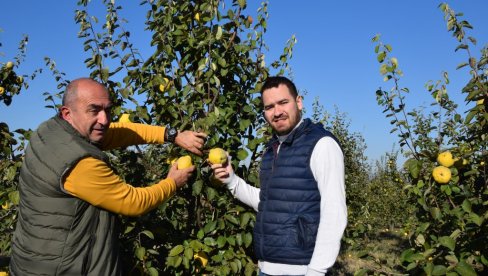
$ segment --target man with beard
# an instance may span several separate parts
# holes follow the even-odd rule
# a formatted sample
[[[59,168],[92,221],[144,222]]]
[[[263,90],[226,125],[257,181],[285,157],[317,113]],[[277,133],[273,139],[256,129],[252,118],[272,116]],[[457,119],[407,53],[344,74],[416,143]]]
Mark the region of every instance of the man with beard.
[[[260,171],[260,188],[252,186],[236,175],[230,163],[211,165],[216,179],[224,183],[234,196],[257,211],[256,223],[254,229],[254,245],[255,253],[259,261],[260,275],[324,275],[334,264],[340,249],[340,241],[347,223],[347,212],[344,179],[344,163],[342,150],[336,138],[320,124],[312,123],[310,119],[302,119],[303,102],[293,82],[284,77],[271,77],[266,80],[261,91],[265,119],[273,129],[274,135],[267,144],[262,157]]]

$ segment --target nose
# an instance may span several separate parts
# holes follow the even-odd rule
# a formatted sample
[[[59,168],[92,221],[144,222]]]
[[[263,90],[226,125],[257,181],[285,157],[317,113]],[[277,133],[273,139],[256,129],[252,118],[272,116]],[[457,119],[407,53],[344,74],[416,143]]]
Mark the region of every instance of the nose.
[[[106,125],[110,122],[110,114],[105,110],[103,110],[99,112],[98,117],[98,123],[99,123],[105,126]]]
[[[273,113],[274,117],[280,117],[282,115],[283,111],[279,105],[276,105],[274,108]]]

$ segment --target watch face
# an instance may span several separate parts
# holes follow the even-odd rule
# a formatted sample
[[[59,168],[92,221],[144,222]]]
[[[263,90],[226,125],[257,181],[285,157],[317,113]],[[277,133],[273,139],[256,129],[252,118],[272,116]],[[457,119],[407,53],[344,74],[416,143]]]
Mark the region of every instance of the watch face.
[[[177,130],[173,128],[169,129],[169,134],[170,136],[174,136],[177,132]]]

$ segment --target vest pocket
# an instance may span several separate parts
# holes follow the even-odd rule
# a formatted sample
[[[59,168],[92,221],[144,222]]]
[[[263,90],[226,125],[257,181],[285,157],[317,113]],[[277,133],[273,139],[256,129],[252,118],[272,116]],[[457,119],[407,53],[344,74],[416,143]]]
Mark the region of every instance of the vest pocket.
[[[302,248],[306,249],[307,248],[314,247],[318,229],[318,222],[314,221],[312,217],[299,216],[297,222],[297,235],[298,245]]]

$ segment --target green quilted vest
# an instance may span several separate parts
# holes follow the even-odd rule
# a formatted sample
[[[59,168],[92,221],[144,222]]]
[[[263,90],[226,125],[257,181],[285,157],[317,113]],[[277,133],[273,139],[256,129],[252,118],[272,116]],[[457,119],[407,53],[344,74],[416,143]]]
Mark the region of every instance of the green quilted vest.
[[[41,124],[37,131],[33,133],[29,141],[21,171],[19,185],[20,198],[18,220],[12,241],[12,251],[10,265],[10,275],[121,275],[121,266],[119,258],[118,239],[119,230],[117,215],[96,207],[71,195],[63,190],[63,181],[66,174],[80,160],[89,156],[108,162],[108,158],[106,154],[85,139],[67,122],[56,116]]]

